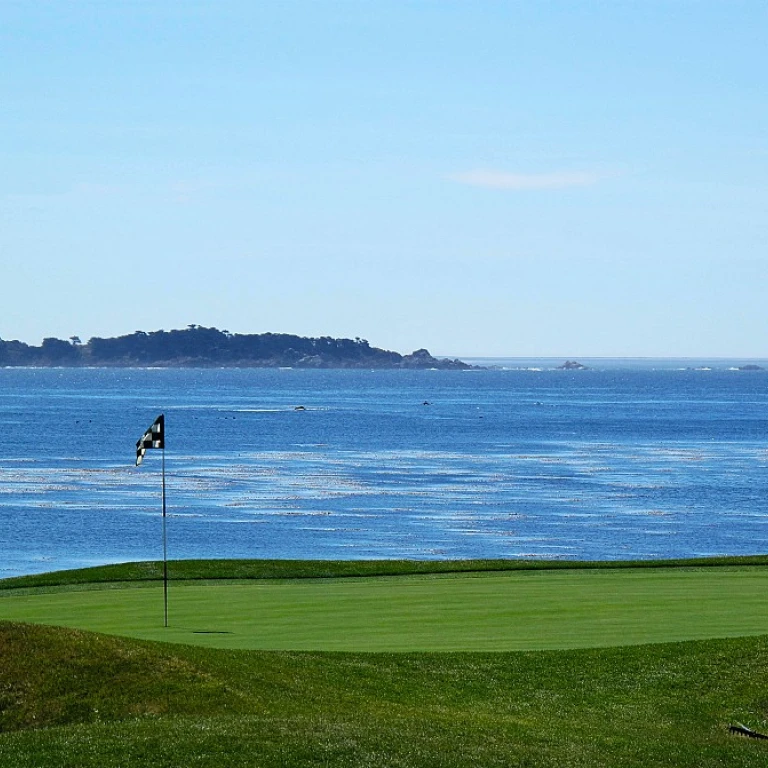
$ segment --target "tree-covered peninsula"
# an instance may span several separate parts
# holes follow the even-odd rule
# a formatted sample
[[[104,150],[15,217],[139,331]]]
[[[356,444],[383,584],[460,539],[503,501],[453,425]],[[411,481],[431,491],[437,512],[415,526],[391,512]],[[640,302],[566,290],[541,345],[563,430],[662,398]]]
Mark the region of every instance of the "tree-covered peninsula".
[[[69,339],[45,338],[39,347],[16,341],[0,341],[0,366],[135,367],[295,367],[305,368],[448,369],[466,369],[472,366],[457,360],[437,359],[424,349],[405,355],[371,346],[367,340],[325,337],[311,338],[276,333],[242,334],[195,325],[179,330],[137,331],[131,334],[112,338],[93,337],[84,344],[76,335]]]

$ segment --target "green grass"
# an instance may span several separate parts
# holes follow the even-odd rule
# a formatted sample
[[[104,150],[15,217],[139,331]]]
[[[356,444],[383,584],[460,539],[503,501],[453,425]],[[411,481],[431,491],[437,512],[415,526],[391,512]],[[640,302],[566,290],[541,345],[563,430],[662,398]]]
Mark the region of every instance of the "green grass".
[[[768,612],[764,595],[768,594],[768,570],[764,566],[724,565],[717,567],[636,568],[475,571],[409,576],[233,580],[184,581],[170,583],[169,628],[163,628],[162,590],[157,582],[123,582],[108,589],[57,587],[0,591],[0,618],[58,625],[132,637],[228,648],[276,650],[373,651],[501,651],[611,646],[768,633]]]
[[[183,629],[217,629],[208,623],[239,611],[220,598],[234,590],[273,595],[272,611],[242,630],[255,636],[285,613],[295,615],[288,634],[300,631],[302,614],[317,623],[335,600],[347,604],[342,623],[338,613],[306,634],[313,644],[335,627],[336,636],[363,631],[379,606],[381,623],[368,637],[388,633],[404,647],[439,643],[441,636],[462,632],[472,651],[367,652],[358,634],[354,652],[225,649],[134,639],[65,628],[0,621],[0,764],[5,768],[99,767],[364,766],[378,767],[551,766],[764,766],[768,761],[768,743],[728,735],[732,721],[768,732],[768,635],[571,649],[492,652],[475,650],[485,637],[510,637],[509,628],[523,614],[527,621],[544,620],[534,638],[549,634],[601,645],[648,633],[666,640],[697,625],[697,632],[766,632],[763,569],[732,561],[719,567],[617,568],[479,573],[480,568],[460,568],[475,573],[424,577],[343,578],[328,565],[318,567],[329,579],[285,578],[246,582],[240,565],[188,564],[188,573],[211,581],[171,583],[171,623],[181,618],[185,593],[197,623]],[[74,608],[94,622],[143,621],[148,604],[152,621],[162,620],[161,591],[151,581],[136,589],[118,583],[87,589],[81,574],[76,583],[34,588],[17,580],[0,598],[0,618],[14,605],[41,606],[40,621],[63,600],[75,599]],[[402,643],[403,632],[390,626],[404,620],[423,638]],[[157,636],[172,639],[180,627],[153,628]],[[216,574],[238,574],[236,584],[215,582]],[[137,600],[134,620],[126,610],[125,599]],[[432,605],[433,620],[425,622],[422,601]],[[218,642],[229,636],[197,636]],[[473,637],[473,622],[485,627]],[[497,598],[496,609],[484,603]]]
[[[394,576],[501,571],[558,570],[608,570],[627,569],[716,568],[724,566],[753,566],[768,565],[768,555],[701,558],[670,560],[611,561],[474,560],[434,561],[399,560],[349,561],[299,560],[192,560],[170,561],[168,565],[170,578],[174,581],[198,580],[338,578],[368,576]],[[127,582],[150,582],[162,579],[164,566],[158,561],[144,561],[109,565],[0,579],[0,591],[28,587],[87,585]]]
[[[7,768],[146,766],[392,766],[407,767],[510,766],[764,766],[768,757],[767,745],[728,735],[727,726],[732,720],[765,729],[767,712],[768,644],[766,637],[557,652],[364,654],[233,651],[144,642],[48,627],[0,623],[2,674],[0,764]]]

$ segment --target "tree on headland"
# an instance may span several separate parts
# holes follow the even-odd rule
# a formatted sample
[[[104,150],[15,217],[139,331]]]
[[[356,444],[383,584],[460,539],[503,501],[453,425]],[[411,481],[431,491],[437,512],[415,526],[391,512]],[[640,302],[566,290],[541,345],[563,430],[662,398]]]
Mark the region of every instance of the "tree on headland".
[[[41,348],[42,362],[46,362],[54,364],[64,364],[76,362],[79,356],[77,348],[68,342],[57,338],[49,337],[43,340]]]

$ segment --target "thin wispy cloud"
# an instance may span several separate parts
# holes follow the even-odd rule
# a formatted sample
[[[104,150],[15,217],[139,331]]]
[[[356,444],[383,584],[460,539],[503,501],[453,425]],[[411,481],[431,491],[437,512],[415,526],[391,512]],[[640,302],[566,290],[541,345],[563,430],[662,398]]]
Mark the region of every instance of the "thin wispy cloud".
[[[599,174],[594,172],[580,172],[520,173],[515,173],[486,169],[478,169],[451,175],[451,179],[462,184],[500,190],[538,190],[590,186],[595,184],[603,177]]]

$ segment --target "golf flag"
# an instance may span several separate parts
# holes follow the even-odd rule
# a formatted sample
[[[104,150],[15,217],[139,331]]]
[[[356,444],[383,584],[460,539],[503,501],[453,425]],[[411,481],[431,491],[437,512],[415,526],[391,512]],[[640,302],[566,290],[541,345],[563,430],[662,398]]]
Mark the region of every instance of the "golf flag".
[[[160,414],[136,444],[136,467],[142,463],[146,450],[151,449],[164,449],[164,415]]]
[[[147,449],[162,449],[162,527],[163,549],[163,581],[164,603],[164,626],[168,627],[168,573],[167,550],[166,519],[166,499],[164,425],[164,415],[160,414],[136,444],[136,467],[141,464]]]

